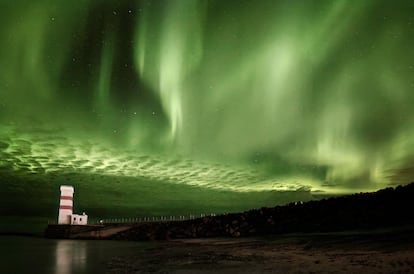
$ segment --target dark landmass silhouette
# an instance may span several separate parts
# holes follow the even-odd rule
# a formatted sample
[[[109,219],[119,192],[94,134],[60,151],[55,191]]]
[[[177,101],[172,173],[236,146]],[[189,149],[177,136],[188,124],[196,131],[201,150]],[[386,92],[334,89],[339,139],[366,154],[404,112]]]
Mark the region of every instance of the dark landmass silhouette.
[[[129,228],[109,236],[110,239],[129,240],[161,240],[187,238],[260,236],[276,234],[322,232],[332,232],[352,230],[365,230],[410,225],[414,224],[414,215],[410,211],[414,204],[414,182],[410,184],[393,188],[389,187],[372,193],[361,193],[331,198],[315,201],[290,203],[284,206],[266,207],[251,210],[241,213],[226,214],[215,216],[208,216],[193,220],[169,222],[154,222],[134,224]]]

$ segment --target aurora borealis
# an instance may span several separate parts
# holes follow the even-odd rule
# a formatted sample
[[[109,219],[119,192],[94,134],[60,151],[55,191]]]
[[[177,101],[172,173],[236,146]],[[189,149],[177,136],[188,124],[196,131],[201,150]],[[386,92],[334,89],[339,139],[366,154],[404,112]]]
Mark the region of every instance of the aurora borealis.
[[[174,0],[108,1],[10,1],[0,1],[0,174],[2,215],[14,220],[20,216],[54,218],[57,210],[59,184],[72,184],[75,188],[75,210],[85,210],[94,218],[236,211],[312,198],[316,194],[328,195],[378,189],[389,185],[410,183],[414,176],[414,50],[414,1],[367,0],[359,1],[342,0],[258,1],[237,0],[221,1]]]

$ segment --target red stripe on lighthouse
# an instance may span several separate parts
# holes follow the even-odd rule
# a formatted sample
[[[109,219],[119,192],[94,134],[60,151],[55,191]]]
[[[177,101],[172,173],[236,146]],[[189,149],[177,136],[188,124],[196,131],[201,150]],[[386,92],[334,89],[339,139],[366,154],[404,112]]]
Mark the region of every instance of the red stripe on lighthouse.
[[[60,196],[60,199],[63,200],[73,200],[73,197],[69,196]]]
[[[67,209],[71,210],[74,208],[72,206],[66,205],[60,205],[59,209]]]

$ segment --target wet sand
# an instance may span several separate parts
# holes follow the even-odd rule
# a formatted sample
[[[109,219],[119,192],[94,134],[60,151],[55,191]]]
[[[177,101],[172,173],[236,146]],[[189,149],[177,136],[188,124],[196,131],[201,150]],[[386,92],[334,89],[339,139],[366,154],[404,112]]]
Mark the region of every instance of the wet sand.
[[[131,254],[130,256],[113,258],[107,265],[108,273],[414,273],[414,229],[410,228],[359,232],[299,234],[291,234],[260,238],[228,239],[190,239],[159,242],[155,246],[144,250],[139,254]]]

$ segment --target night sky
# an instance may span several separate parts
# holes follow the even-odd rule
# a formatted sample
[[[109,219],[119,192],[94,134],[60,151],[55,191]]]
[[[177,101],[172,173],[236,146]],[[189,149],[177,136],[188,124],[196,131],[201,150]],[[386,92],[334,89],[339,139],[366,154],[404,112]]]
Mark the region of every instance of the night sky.
[[[2,0],[0,6],[0,208],[4,223],[24,224],[57,217],[60,184],[75,186],[75,211],[88,213],[91,219],[232,212],[331,195],[375,190],[391,185],[410,183],[414,177],[414,1],[364,0],[259,0],[214,0],[102,1]],[[7,224],[1,224],[4,230],[10,229]]]

